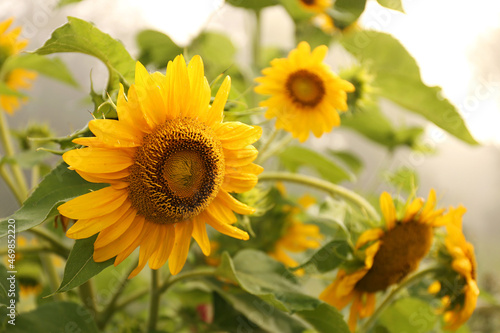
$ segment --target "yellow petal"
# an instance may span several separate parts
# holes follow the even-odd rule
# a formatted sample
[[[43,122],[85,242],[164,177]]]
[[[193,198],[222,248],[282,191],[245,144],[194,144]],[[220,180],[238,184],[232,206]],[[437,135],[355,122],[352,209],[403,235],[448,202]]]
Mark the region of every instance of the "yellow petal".
[[[142,239],[149,233],[149,228],[147,227],[150,223],[146,222],[144,217],[140,215],[137,215],[133,225],[140,225],[141,227],[140,231],[137,237],[127,246],[126,246],[124,250],[119,253],[115,259],[114,266],[116,266],[124,260],[142,243]]]
[[[95,148],[85,148],[81,149],[76,149],[66,152],[63,156],[63,160],[74,169],[81,170],[85,172],[105,173],[122,171],[130,166],[134,163],[131,150],[127,149],[117,149]]]
[[[230,89],[231,85],[231,80],[229,76],[226,77],[219,89],[215,97],[214,101],[209,109],[205,122],[208,126],[212,126],[217,123],[221,123],[223,118],[223,113],[224,109]]]
[[[376,229],[371,229],[364,232],[363,233],[358,239],[356,245],[356,249],[358,249],[368,242],[375,240],[379,240],[384,233],[384,230],[383,230],[379,228],[374,228]]]
[[[411,221],[420,210],[424,204],[424,200],[422,198],[418,198],[414,200],[413,201],[406,210],[405,215],[402,221],[403,222],[405,223]]]
[[[223,149],[226,167],[239,167],[244,166],[254,161],[258,155],[257,149],[253,145],[249,145],[243,148],[235,150]]]
[[[128,197],[128,191],[124,190],[116,190],[111,187],[107,187],[100,190],[91,192],[83,195],[71,200],[68,202],[63,204],[58,207],[59,212],[64,216],[74,219],[82,219],[93,218],[105,215],[118,209],[125,201]]]
[[[201,119],[205,120],[210,102],[211,92],[210,87],[207,80],[204,75],[203,63],[200,56],[196,55],[191,60],[188,65],[188,72],[190,87],[190,97],[188,101],[189,105],[186,107],[185,116],[188,117],[195,118],[201,115]]]
[[[180,222],[175,225],[175,241],[169,261],[169,268],[172,275],[178,274],[182,269],[185,263],[189,251],[191,238],[193,231],[193,223],[190,219],[186,221]]]
[[[226,223],[236,223],[237,219],[233,212],[224,202],[218,195],[212,202],[205,210],[209,214],[215,219],[219,220]]]
[[[221,142],[224,149],[241,149],[253,143],[259,139],[262,134],[262,128],[258,126],[252,126],[248,125],[238,122],[227,122],[223,123],[216,127],[216,135]]]
[[[169,257],[172,251],[174,245],[175,239],[175,228],[173,225],[165,224],[159,228],[160,233],[159,236],[160,241],[158,245],[158,248],[152,255],[149,262],[149,267],[152,269],[159,269],[165,264]]]
[[[197,217],[196,217],[194,218],[193,219],[193,231],[192,235],[195,240],[200,247],[202,251],[205,256],[209,256],[211,251],[211,247],[209,239],[207,233],[205,223]]]
[[[384,191],[380,197],[380,205],[382,213],[386,222],[387,228],[389,230],[393,229],[395,227],[396,219],[396,212],[395,208],[394,203],[390,194]]]
[[[158,77],[154,78],[148,72],[144,66],[139,62],[136,63],[135,80],[135,89],[140,106],[145,117],[149,120],[156,126],[163,124],[167,117],[167,109],[162,91],[162,87],[159,83]]]
[[[112,242],[121,236],[130,227],[134,220],[137,214],[136,209],[131,207],[119,218],[119,222],[105,228],[99,233],[99,235],[94,244],[94,248],[99,248],[104,246]]]
[[[179,116],[182,116],[185,111],[188,104],[190,89],[190,85],[184,56],[180,55],[175,58],[173,62],[169,62],[167,69],[168,92],[167,101],[168,119],[172,119]]]
[[[255,209],[239,201],[222,189],[218,193],[217,197],[229,208],[237,213],[245,215],[251,214],[255,212]]]
[[[241,230],[236,227],[213,218],[211,215],[203,211],[200,215],[200,219],[211,226],[215,229],[221,233],[229,236],[235,238],[243,240],[248,240],[250,236],[246,232]]]
[[[128,126],[117,120],[105,119],[96,119],[89,122],[89,128],[96,137],[103,143],[110,147],[136,147],[142,145],[143,137],[142,133],[133,127]]]
[[[150,233],[145,238],[144,236],[140,245],[139,261],[138,265],[131,273],[128,278],[130,279],[136,276],[143,269],[153,253],[158,249],[159,244],[161,241],[159,238],[160,233],[159,231],[160,225],[155,223],[149,223],[148,228]]]

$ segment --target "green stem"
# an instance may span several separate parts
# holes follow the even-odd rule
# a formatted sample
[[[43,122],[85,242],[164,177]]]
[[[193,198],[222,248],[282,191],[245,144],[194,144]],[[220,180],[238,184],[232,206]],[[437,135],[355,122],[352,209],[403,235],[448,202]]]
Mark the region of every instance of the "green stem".
[[[39,165],[36,165],[32,167],[31,178],[31,189],[34,189],[38,184],[40,177],[40,169]]]
[[[355,204],[365,211],[371,218],[377,221],[380,221],[380,216],[367,200],[356,193],[343,187],[314,177],[303,175],[284,172],[266,172],[259,175],[259,181],[285,181],[297,183],[319,189],[327,192],[332,195],[336,195],[344,198]]]
[[[67,246],[51,232],[41,227],[36,227],[26,230],[47,241],[51,244],[54,249],[54,251],[63,257],[66,258],[69,256],[70,248]]]
[[[206,268],[190,271],[170,278],[165,281],[159,288],[159,293],[163,293],[167,291],[170,287],[176,283],[185,279],[198,278],[196,277],[213,276],[215,273],[215,268]]]
[[[279,132],[276,128],[273,127],[271,134],[268,137],[266,141],[262,147],[258,149],[259,153],[258,158],[257,156],[256,162],[257,164],[262,163],[262,156],[264,156],[264,155],[269,148],[272,143],[276,138]]]
[[[290,143],[293,139],[293,137],[289,134],[286,136],[268,151],[262,154],[261,155],[259,151],[260,160],[258,157],[257,162],[257,163],[261,163],[261,164],[268,160],[268,159],[277,153]]]
[[[22,204],[24,200],[23,194],[19,191],[19,189],[15,183],[8,169],[6,169],[4,164],[0,165],[0,174],[11,191],[14,195],[20,206]]]
[[[101,312],[96,320],[97,325],[99,329],[103,330],[108,322],[111,318],[117,308],[117,302],[129,281],[128,277],[133,270],[137,267],[138,262],[136,260],[133,265],[126,271],[122,279],[117,285],[118,286],[111,299],[102,312]]]
[[[438,267],[432,267],[421,271],[409,277],[404,280],[395,288],[391,291],[360,329],[358,333],[364,333],[368,331],[388,305],[392,302],[399,292],[410,285],[421,279],[428,274],[435,272],[441,268]]]
[[[86,282],[79,286],[79,291],[80,297],[84,305],[91,313],[94,317],[97,315],[97,305],[95,297],[95,289],[92,278],[91,279],[86,281]]]
[[[262,25],[261,18],[261,11],[258,9],[254,11],[255,17],[255,25],[252,42],[252,64],[254,76],[257,76],[259,72],[261,61],[261,33],[262,35],[261,26]],[[252,106],[257,106],[257,94],[252,90],[251,98]]]
[[[5,153],[7,157],[13,157],[15,153],[13,145],[10,136],[10,130],[8,124],[6,120],[3,112],[0,112],[0,137],[4,147]],[[21,169],[18,164],[13,162],[10,166],[13,174],[14,179],[17,183],[18,191],[22,198],[22,202],[26,199],[28,192],[26,181]]]
[[[158,319],[160,296],[161,295],[159,291],[160,283],[160,270],[151,269],[151,286],[149,310],[149,315],[147,327],[147,332],[155,332]]]
[[[53,253],[58,254],[52,247],[48,246],[27,246],[16,249],[16,254],[25,255],[36,255],[42,253]],[[7,249],[0,251],[0,256],[7,255],[8,253],[8,249]]]
[[[40,253],[39,257],[40,257],[41,262],[45,272],[46,272],[49,284],[52,291],[56,291],[59,287],[60,284],[60,280],[54,265],[51,259],[50,254],[46,253]],[[65,300],[66,296],[61,293],[54,293],[54,297],[56,301],[61,301]]]

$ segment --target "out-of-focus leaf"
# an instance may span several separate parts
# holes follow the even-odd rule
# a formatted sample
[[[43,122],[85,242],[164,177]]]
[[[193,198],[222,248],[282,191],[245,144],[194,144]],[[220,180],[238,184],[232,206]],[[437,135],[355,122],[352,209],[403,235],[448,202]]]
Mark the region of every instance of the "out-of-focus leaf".
[[[392,172],[386,173],[385,177],[388,181],[390,183],[397,188],[409,194],[413,192],[417,188],[419,184],[418,175],[415,170],[410,169],[406,167],[402,167]]]
[[[16,279],[10,280],[6,279],[12,276],[9,274],[7,269],[4,265],[0,263],[0,309],[9,306],[11,302],[11,298],[17,302],[19,299],[19,295],[18,290],[19,290]],[[15,285],[15,289],[13,292],[10,288],[12,280]]]
[[[30,168],[43,162],[52,155],[48,152],[42,151],[26,151],[17,154],[14,156],[5,156],[0,159],[0,164],[4,163],[11,164],[15,163],[24,168]]]
[[[278,1],[286,10],[293,20],[297,22],[300,21],[307,21],[311,19],[315,14],[302,8],[301,6],[297,0],[278,0]]]
[[[209,82],[225,71],[233,65],[236,52],[236,49],[230,39],[224,34],[213,32],[203,32],[196,38],[192,42],[189,48],[190,54],[198,54],[203,58],[205,70],[205,76],[208,78]]]
[[[67,291],[79,286],[87,281],[91,278],[99,273],[104,269],[113,264],[114,260],[113,258],[106,261],[97,263],[93,259],[94,245],[97,235],[95,235],[89,238],[77,240],[69,256],[65,267],[63,279],[60,286],[56,292],[58,293]]]
[[[152,64],[158,68],[162,68],[167,67],[168,61],[173,60],[178,55],[183,53],[183,49],[176,44],[169,36],[161,32],[153,30],[142,30],[137,36],[137,43],[140,49],[139,60],[143,65]]]
[[[341,314],[333,307],[325,303],[319,305],[316,309],[312,310],[306,310],[297,312],[297,315],[306,321],[313,326],[316,331],[320,333],[345,332],[350,332]]]
[[[357,21],[365,9],[366,4],[366,0],[336,0],[334,3],[334,10],[332,14],[334,20],[335,26],[342,30],[348,27],[352,24]]]
[[[91,333],[97,333],[99,332],[92,315],[89,311],[76,303],[68,302],[55,302],[41,305],[33,311],[16,315],[15,325],[9,325],[8,333],[45,333],[49,332],[54,333],[80,332]]]
[[[387,8],[399,11],[403,13],[404,13],[404,10],[402,5],[401,0],[377,0],[378,3],[383,6]]]
[[[68,23],[57,29],[53,32],[51,38],[45,42],[46,43],[35,52],[42,55],[63,52],[78,52],[96,57],[102,61],[106,66],[109,72],[109,77],[107,87],[108,92],[117,90],[120,82],[129,85],[134,82],[135,72],[135,62],[122,44],[107,34],[102,32],[90,23],[80,19],[72,17],[68,17]]]
[[[244,8],[248,9],[259,10],[266,7],[275,5],[279,4],[277,0],[226,0],[226,3],[228,3],[233,6],[238,7]]]
[[[422,82],[419,68],[415,60],[401,44],[398,40],[389,34],[373,31],[359,31],[346,35],[341,41],[345,48],[357,58],[362,64],[368,68],[370,73],[374,75],[372,85],[377,93],[395,102],[409,110],[422,116],[456,137],[470,144],[478,144],[467,128],[464,121],[455,106],[442,96],[442,91],[440,87],[429,87]]]
[[[346,260],[348,255],[351,251],[350,246],[346,240],[333,240],[325,245],[320,249],[308,260],[299,267],[304,268],[306,271],[313,268],[318,272],[322,273],[330,271],[336,268]]]
[[[5,75],[13,69],[20,68],[34,71],[45,76],[55,79],[73,86],[78,87],[78,83],[76,82],[64,63],[58,58],[50,58],[34,53],[27,53],[29,54],[24,54],[14,57],[9,57],[2,66],[1,72],[1,76]]]
[[[307,41],[312,49],[320,45],[328,45],[331,43],[333,36],[324,32],[319,28],[311,24],[310,22],[304,21],[305,22],[300,22],[296,24],[296,28],[295,33],[297,41]]]
[[[58,8],[60,8],[67,5],[80,2],[84,0],[60,0],[58,4],[57,5]]]
[[[379,319],[379,323],[383,325],[390,333],[413,332],[431,332],[438,318],[435,311],[429,303],[416,298],[403,298],[394,303],[383,312]]]
[[[288,169],[292,172],[297,172],[300,167],[307,167],[311,168],[321,175],[325,179],[331,182],[336,183],[346,180],[352,181],[356,177],[340,167],[330,159],[319,153],[305,147],[297,146],[290,146],[283,151],[279,156],[281,161],[285,166]]]
[[[3,82],[0,81],[0,95],[14,96],[17,97],[26,97],[26,95],[10,88]]]
[[[104,184],[90,183],[81,178],[75,171],[67,169],[67,164],[62,163],[46,176],[35,189],[28,199],[23,204],[23,206],[12,215],[0,221],[0,238],[6,236],[8,231],[8,219],[12,219],[16,220],[16,232],[20,232],[36,226],[40,224],[49,218],[54,217],[58,214],[56,207],[60,204],[73,198],[87,193],[92,190],[98,190],[108,185]]]
[[[341,126],[350,128],[358,132],[369,139],[385,146],[392,150],[399,145],[403,145],[413,147],[417,145],[419,137],[423,133],[423,129],[419,127],[412,127],[396,129],[383,113],[379,109],[377,105],[372,104],[359,111],[342,115],[342,119]]]
[[[330,149],[328,152],[331,156],[342,161],[345,165],[349,167],[352,172],[356,174],[360,172],[361,171],[363,167],[363,163],[359,157],[348,151],[335,151]]]

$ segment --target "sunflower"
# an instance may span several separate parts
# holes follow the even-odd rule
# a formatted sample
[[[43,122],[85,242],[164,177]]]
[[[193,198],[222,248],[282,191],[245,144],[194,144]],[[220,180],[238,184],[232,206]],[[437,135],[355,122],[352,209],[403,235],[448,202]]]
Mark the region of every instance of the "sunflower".
[[[376,228],[365,231],[358,239],[355,247],[356,253],[363,258],[360,267],[354,270],[340,269],[335,280],[320,294],[320,299],[340,309],[352,302],[348,323],[351,331],[355,330],[358,317],[363,318],[373,314],[375,307],[375,292],[386,290],[389,286],[397,283],[417,268],[420,262],[429,251],[433,240],[433,227],[441,226],[445,221],[443,217],[444,209],[436,209],[436,196],[435,191],[431,190],[426,202],[421,198],[415,199],[405,207],[403,218],[397,218],[394,202],[389,194],[385,191],[380,198],[380,205],[387,229]]]
[[[329,48],[323,45],[316,47],[312,52],[307,42],[300,42],[298,47],[290,52],[287,58],[274,59],[270,62],[272,67],[266,68],[261,72],[265,75],[255,80],[261,84],[254,89],[257,93],[272,96],[259,104],[268,108],[265,116],[269,119],[276,117],[276,127],[290,132],[303,143],[308,137],[311,130],[316,137],[320,137],[323,133],[331,131],[333,127],[340,125],[340,118],[336,110],[347,110],[347,92],[354,91],[354,86],[336,75],[323,61]]]
[[[318,13],[324,13],[327,9],[331,7],[333,1],[329,0],[299,0],[299,4],[307,11]]]
[[[149,261],[149,268],[158,269],[167,261],[172,274],[176,274],[184,267],[192,236],[206,256],[210,254],[210,243],[207,235],[206,223],[225,235],[244,240],[249,238],[247,233],[231,225],[238,220],[234,213],[251,214],[254,209],[236,200],[229,192],[242,193],[254,187],[262,168],[252,163],[258,152],[252,145],[261,135],[261,128],[237,122],[222,122],[224,106],[230,89],[230,77],[225,79],[210,106],[211,92],[204,71],[202,60],[199,56],[194,56],[187,67],[183,55],[178,55],[167,67],[166,75],[156,72],[150,75],[139,61],[136,66],[135,84],[129,87],[127,99],[121,86],[117,102],[118,120],[100,119],[90,121],[89,127],[96,137],[74,139],[74,142],[88,147],[67,152],[63,156],[64,161],[87,181],[110,184],[111,186],[80,196],[58,207],[60,214],[78,221],[67,231],[67,237],[81,239],[99,233],[94,245],[94,261],[100,262],[116,257],[114,263],[118,265],[140,246],[139,263],[129,278],[136,276]]]
[[[438,274],[437,280],[430,286],[429,291],[437,295],[442,298],[444,318],[446,324],[444,328],[448,330],[456,330],[470,318],[476,306],[479,290],[477,283],[477,269],[473,245],[466,241],[462,229],[462,217],[466,210],[464,207],[460,206],[456,209],[450,208],[450,212],[447,216],[446,226],[447,232],[443,248],[441,252],[445,258],[443,267],[447,271],[443,274]]]
[[[21,27],[14,28],[10,32],[6,32],[12,23],[14,18],[11,18],[0,23],[0,68],[7,58],[17,54],[25,48],[27,44],[27,40],[18,41],[17,39],[22,31]],[[31,82],[37,77],[37,73],[35,72],[23,69],[15,69],[8,72],[2,79],[11,90],[17,91],[20,89],[29,89],[31,86]],[[21,102],[25,102],[26,98],[19,99],[18,97],[9,95],[0,95],[0,107],[10,114],[13,114],[20,106]]]

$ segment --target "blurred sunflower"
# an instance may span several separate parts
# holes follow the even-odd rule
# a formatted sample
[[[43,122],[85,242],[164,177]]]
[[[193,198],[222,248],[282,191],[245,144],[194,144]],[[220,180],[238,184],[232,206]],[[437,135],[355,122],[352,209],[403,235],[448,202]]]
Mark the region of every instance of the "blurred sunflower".
[[[75,143],[89,147],[66,152],[62,158],[85,179],[91,182],[110,183],[109,187],[83,195],[60,206],[58,211],[64,216],[78,220],[67,232],[68,237],[76,239],[86,238],[99,233],[94,245],[94,261],[101,262],[114,257],[116,266],[140,246],[139,264],[129,277],[137,275],[149,260],[149,268],[158,269],[167,261],[172,274],[176,274],[182,269],[188,254],[192,236],[206,255],[211,253],[205,223],[222,233],[246,241],[249,237],[247,233],[231,225],[238,220],[233,213],[252,214],[254,209],[236,200],[229,192],[242,193],[254,187],[262,168],[252,163],[258,152],[252,145],[261,135],[261,128],[237,122],[222,122],[224,108],[230,88],[230,78],[226,77],[210,107],[211,91],[204,73],[202,58],[194,56],[187,67],[182,54],[168,64],[166,75],[156,72],[150,75],[141,63],[136,64],[135,84],[129,87],[127,99],[121,86],[117,102],[117,112],[119,120],[105,119],[91,120],[89,127],[96,137],[74,139]]]
[[[386,191],[380,196],[380,205],[384,218],[386,229],[376,228],[365,231],[358,239],[355,249],[363,259],[360,266],[356,269],[340,269],[335,280],[320,294],[320,299],[340,309],[352,302],[348,323],[351,331],[355,330],[358,317],[363,318],[373,314],[375,307],[375,292],[386,290],[389,286],[399,282],[410,273],[417,269],[420,262],[429,251],[433,240],[433,227],[442,226],[446,221],[443,217],[444,209],[436,209],[436,196],[435,191],[431,190],[426,202],[421,198],[414,199],[405,209],[403,217],[398,220],[393,199]]]
[[[0,23],[0,69],[8,57],[18,54],[25,48],[28,42],[24,40],[19,41],[17,40],[22,30],[21,27],[17,27],[8,32],[7,31],[13,21],[13,17]],[[33,80],[37,77],[37,73],[35,72],[23,69],[13,69],[5,74],[1,79],[4,81],[8,88],[14,91],[18,91],[20,89],[29,89]],[[26,98],[20,98],[16,96],[8,95],[0,95],[0,107],[10,114],[13,114],[20,106],[21,102],[25,102]]]
[[[299,4],[307,11],[309,11],[317,13],[322,13],[332,5],[332,1],[330,0],[299,0]]]
[[[272,96],[259,104],[268,109],[265,115],[268,119],[276,117],[276,128],[288,131],[302,142],[307,139],[311,130],[316,137],[332,130],[334,126],[340,125],[340,118],[337,110],[347,111],[347,92],[354,91],[354,86],[336,75],[323,61],[329,48],[323,45],[316,47],[312,52],[307,42],[300,42],[298,47],[290,52],[287,58],[272,59],[270,68],[265,68],[262,72],[264,76],[255,79],[260,85],[255,88],[256,93]]]
[[[444,246],[440,249],[440,254],[443,264],[441,265],[444,269],[436,274],[436,281],[430,286],[429,291],[442,299],[445,325],[444,329],[451,330],[456,330],[469,319],[475,309],[479,292],[476,273],[477,269],[473,245],[466,241],[462,229],[462,217],[466,210],[464,207],[460,206],[455,209],[451,208],[446,223],[447,235],[444,242]]]

